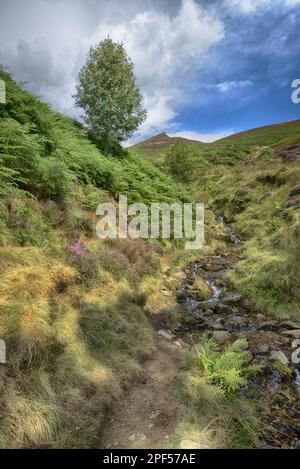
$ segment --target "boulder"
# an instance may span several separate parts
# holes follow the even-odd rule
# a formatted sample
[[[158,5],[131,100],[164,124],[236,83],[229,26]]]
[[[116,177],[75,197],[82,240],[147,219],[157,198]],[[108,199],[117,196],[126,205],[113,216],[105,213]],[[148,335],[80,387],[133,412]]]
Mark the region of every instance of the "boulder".
[[[239,304],[242,300],[242,295],[238,293],[233,292],[231,293],[227,293],[225,297],[223,298],[222,299],[222,303],[223,303],[230,306],[235,306]]]
[[[158,332],[158,336],[159,334],[160,336],[165,338],[169,340],[173,340],[176,336],[164,330],[159,330]]]
[[[290,330],[282,331],[281,334],[286,336],[290,336],[296,338],[296,339],[300,339],[300,329],[295,329],[297,330]]]
[[[215,322],[213,323],[209,326],[209,327],[215,330],[224,330],[224,326],[219,322]]]
[[[265,316],[263,314],[259,313],[256,315],[257,320],[260,321],[264,321],[265,320]]]
[[[213,292],[206,280],[199,276],[197,276],[194,281],[193,285],[192,285],[188,287],[189,292],[192,297],[201,301],[207,300],[213,293]]]
[[[278,323],[275,321],[265,321],[261,323],[260,322],[259,329],[267,331],[274,331],[278,329]]]
[[[282,351],[273,351],[271,354],[271,360],[275,360],[280,362],[285,365],[287,365],[289,363],[289,359],[286,356]]]
[[[297,323],[293,321],[287,320],[285,321],[284,321],[279,325],[282,327],[293,329],[295,330],[300,329],[300,325]]]
[[[270,348],[268,343],[266,343],[262,341],[256,341],[253,343],[251,343],[251,348],[254,353],[261,354],[266,354],[268,353]]]
[[[225,331],[215,331],[212,336],[214,340],[218,343],[222,344],[228,342],[232,337],[232,336],[229,332]]]

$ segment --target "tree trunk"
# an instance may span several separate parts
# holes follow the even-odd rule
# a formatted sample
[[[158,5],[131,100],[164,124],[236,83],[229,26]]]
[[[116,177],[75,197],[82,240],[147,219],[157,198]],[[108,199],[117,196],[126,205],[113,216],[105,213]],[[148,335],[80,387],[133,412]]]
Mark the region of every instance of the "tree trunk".
[[[107,157],[109,153],[109,145],[108,140],[105,140],[104,153],[105,156]]]

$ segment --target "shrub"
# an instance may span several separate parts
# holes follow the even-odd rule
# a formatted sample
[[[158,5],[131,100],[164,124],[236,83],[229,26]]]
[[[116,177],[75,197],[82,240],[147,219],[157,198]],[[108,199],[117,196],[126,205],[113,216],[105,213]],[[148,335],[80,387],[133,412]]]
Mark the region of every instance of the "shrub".
[[[46,198],[53,198],[57,200],[63,200],[67,197],[69,193],[71,188],[71,184],[74,179],[73,174],[69,171],[64,162],[58,160],[53,157],[48,157],[50,158],[41,159],[39,167],[40,179],[39,193],[39,197]]]
[[[88,283],[86,284],[94,283],[98,279],[99,273],[99,258],[96,254],[89,251],[86,247],[84,242],[80,240],[75,237],[71,237],[67,246],[67,250],[70,254],[68,258],[69,264],[77,269],[78,273],[78,280],[83,283]]]
[[[22,200],[18,199],[13,199],[12,201],[8,201],[9,209],[7,216],[7,225],[12,231],[15,242],[22,246],[34,245],[37,246],[43,246],[49,239],[50,235],[50,227],[39,211],[36,202],[32,199],[27,198]]]
[[[239,339],[227,347],[225,351],[221,352],[218,352],[217,344],[211,339],[209,340],[204,340],[202,345],[196,349],[196,352],[200,368],[206,378],[213,383],[218,385],[225,393],[233,392],[245,385],[247,381],[247,377],[258,372],[261,369],[257,366],[246,366],[246,361],[249,353],[245,351],[246,341],[245,339]]]
[[[106,270],[111,273],[116,280],[120,280],[124,277],[128,270],[129,266],[129,260],[126,255],[113,248],[104,248],[100,254],[100,262],[101,266]]]
[[[176,142],[168,151],[166,155],[166,161],[165,159],[167,169],[177,182],[187,183],[192,181],[194,176],[195,170],[195,154],[191,146],[188,145],[181,142]]]

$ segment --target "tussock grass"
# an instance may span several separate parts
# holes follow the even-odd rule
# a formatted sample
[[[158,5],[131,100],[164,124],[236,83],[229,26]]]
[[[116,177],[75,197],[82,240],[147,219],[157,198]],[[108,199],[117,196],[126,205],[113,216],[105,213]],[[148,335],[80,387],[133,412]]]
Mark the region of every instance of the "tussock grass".
[[[182,356],[182,375],[180,380],[176,385],[174,391],[184,405],[185,413],[170,444],[171,447],[178,447],[183,440],[190,440],[201,447],[214,449],[219,448],[243,448],[256,447],[258,443],[259,430],[254,407],[251,403],[244,399],[230,386],[224,386],[224,378],[232,383],[232,371],[239,372],[245,357],[242,343],[238,342],[222,352],[214,353],[212,342],[203,342],[202,352],[190,351],[185,351]],[[246,383],[238,380],[238,387]]]
[[[7,345],[8,365],[1,368],[2,403],[0,417],[2,427],[1,442],[2,447],[48,447],[91,446],[99,439],[107,408],[120,393],[123,386],[140,373],[139,360],[148,357],[153,348],[152,332],[137,298],[130,292],[130,288],[126,282],[113,289],[113,282],[106,293],[107,297],[101,297],[101,281],[89,290],[84,284],[77,284],[75,270],[55,259],[48,257],[36,248],[24,248],[19,259],[17,247],[12,253],[12,257],[8,258],[6,248],[0,248],[0,255],[3,271],[0,295],[0,334]]]

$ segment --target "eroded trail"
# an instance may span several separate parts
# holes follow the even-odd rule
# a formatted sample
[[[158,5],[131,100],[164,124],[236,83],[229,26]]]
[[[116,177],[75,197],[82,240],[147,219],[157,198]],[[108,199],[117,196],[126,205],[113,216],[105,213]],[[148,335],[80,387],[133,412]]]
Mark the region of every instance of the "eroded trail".
[[[165,447],[176,426],[177,421],[180,417],[181,411],[179,403],[173,396],[170,387],[178,375],[178,371],[180,360],[178,348],[171,342],[157,335],[156,342],[156,349],[151,359],[144,363],[144,379],[129,390],[122,401],[118,403],[108,421],[107,428],[102,440],[102,448],[140,449],[161,448]]]

